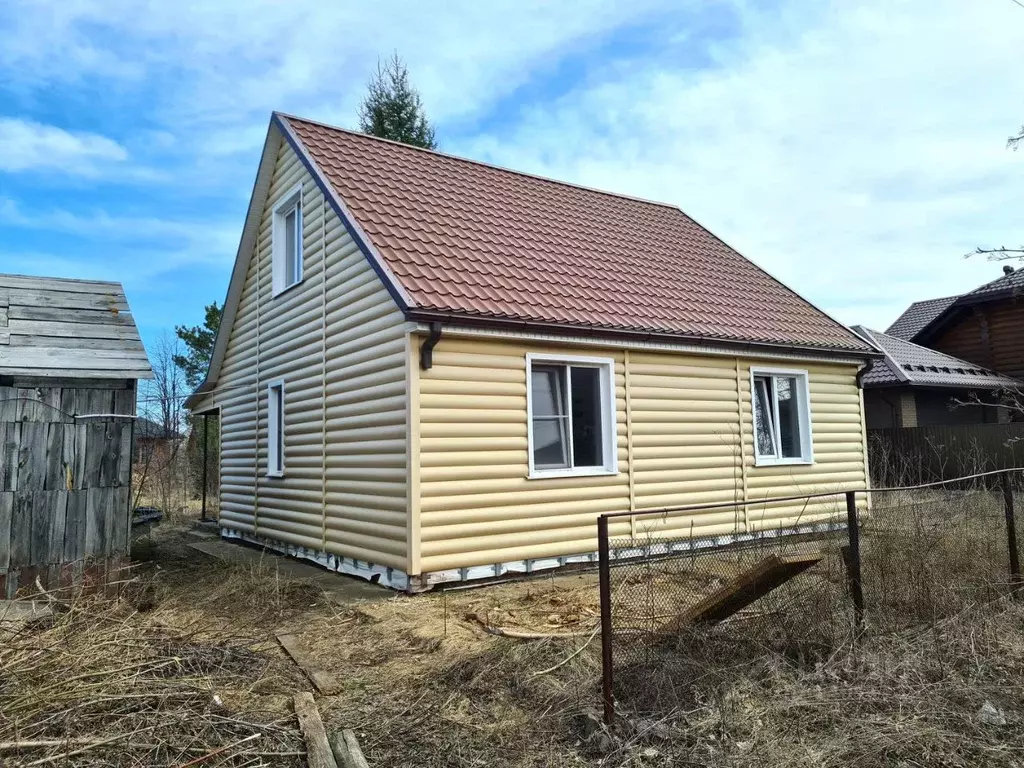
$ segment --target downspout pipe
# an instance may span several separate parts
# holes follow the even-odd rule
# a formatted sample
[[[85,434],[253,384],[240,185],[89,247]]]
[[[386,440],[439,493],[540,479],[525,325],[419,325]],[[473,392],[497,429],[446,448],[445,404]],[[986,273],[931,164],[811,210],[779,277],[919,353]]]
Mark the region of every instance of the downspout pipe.
[[[429,325],[429,333],[427,337],[423,342],[420,349],[420,366],[422,370],[429,370],[432,366],[432,357],[433,349],[441,339],[442,331],[442,327],[440,322],[431,322]]]

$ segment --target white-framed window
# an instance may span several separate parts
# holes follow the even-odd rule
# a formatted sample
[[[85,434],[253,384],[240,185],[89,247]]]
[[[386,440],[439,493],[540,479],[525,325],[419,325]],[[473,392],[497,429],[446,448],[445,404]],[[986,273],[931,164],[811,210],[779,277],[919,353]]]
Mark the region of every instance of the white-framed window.
[[[529,478],[613,474],[617,472],[615,400],[613,387],[614,361],[610,358],[526,354],[528,423]]]
[[[813,463],[808,376],[807,371],[769,368],[751,368],[751,383],[755,461],[756,465],[803,464]]]
[[[280,477],[284,476],[285,463],[284,458],[284,404],[285,390],[283,381],[278,381],[268,384],[267,389],[268,396],[267,469],[267,476]]]
[[[272,218],[272,274],[273,292],[275,296],[302,281],[303,268],[302,239],[302,187],[300,183],[288,191],[274,207]]]

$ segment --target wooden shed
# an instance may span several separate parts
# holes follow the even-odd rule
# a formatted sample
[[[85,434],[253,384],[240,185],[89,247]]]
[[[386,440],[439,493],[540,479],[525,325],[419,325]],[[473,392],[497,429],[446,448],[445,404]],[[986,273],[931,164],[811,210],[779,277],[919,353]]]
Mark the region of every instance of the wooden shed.
[[[104,581],[121,566],[129,546],[132,435],[136,406],[137,381],[153,375],[123,290],[119,283],[0,275],[0,594],[10,597],[37,580],[49,587]]]

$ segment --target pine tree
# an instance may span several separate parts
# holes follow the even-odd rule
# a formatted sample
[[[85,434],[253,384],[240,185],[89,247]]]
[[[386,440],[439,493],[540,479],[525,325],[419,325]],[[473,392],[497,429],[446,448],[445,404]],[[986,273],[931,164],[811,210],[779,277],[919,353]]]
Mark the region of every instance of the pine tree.
[[[204,325],[191,327],[176,326],[175,331],[177,336],[185,345],[188,351],[186,355],[174,354],[173,361],[184,373],[188,386],[196,388],[203,380],[210,362],[217,333],[224,309],[215,302],[205,307]]]
[[[434,129],[425,116],[420,96],[409,83],[408,70],[396,52],[392,58],[383,63],[378,61],[377,71],[368,84],[368,93],[360,107],[360,130],[367,134],[429,149],[436,149]]]

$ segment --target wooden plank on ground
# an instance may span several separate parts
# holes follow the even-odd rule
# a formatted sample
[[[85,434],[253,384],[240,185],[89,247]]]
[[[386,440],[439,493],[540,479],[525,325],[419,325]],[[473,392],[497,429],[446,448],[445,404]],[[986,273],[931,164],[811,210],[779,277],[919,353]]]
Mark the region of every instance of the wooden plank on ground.
[[[17,600],[0,600],[0,625],[9,624],[20,625],[48,618],[52,615],[52,609],[49,603],[41,601]]]
[[[307,748],[307,762],[308,768],[338,768],[328,740],[323,723],[312,694],[305,692],[294,695],[294,707],[298,720],[300,729],[304,736]]]
[[[320,692],[325,695],[332,695],[340,691],[342,685],[334,676],[322,669],[312,657],[298,635],[290,633],[282,633],[277,635],[278,641],[291,658],[303,671]]]
[[[729,583],[699,601],[662,627],[662,632],[674,632],[687,625],[716,623],[736,613],[819,562],[825,555],[821,552],[792,555],[771,555],[758,562]]]
[[[330,742],[336,760],[342,768],[369,768],[353,730],[348,729],[331,733]]]

